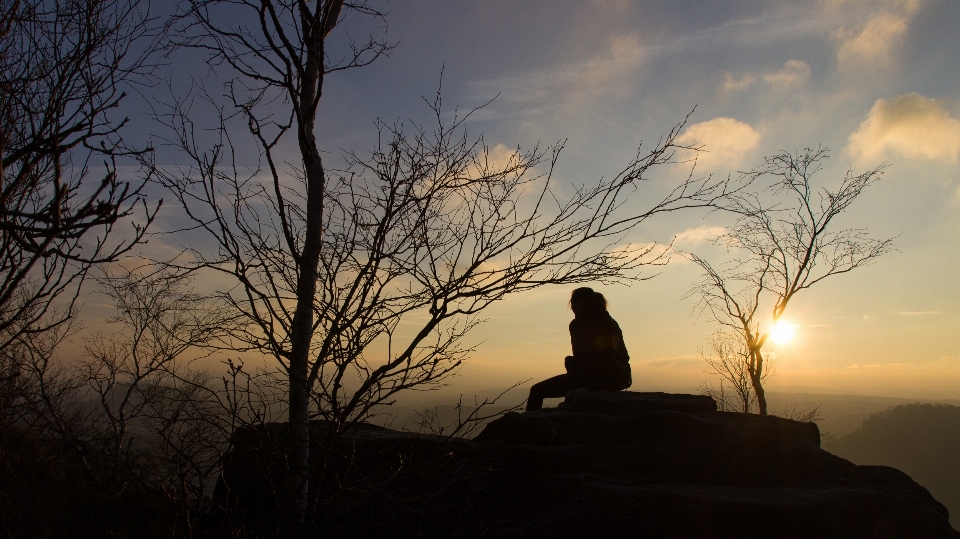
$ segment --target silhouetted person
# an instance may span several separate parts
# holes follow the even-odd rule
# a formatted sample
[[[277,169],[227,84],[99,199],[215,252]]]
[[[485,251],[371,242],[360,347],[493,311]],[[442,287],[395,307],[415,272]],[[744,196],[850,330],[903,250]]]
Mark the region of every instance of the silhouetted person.
[[[632,382],[628,355],[619,325],[607,312],[607,303],[603,295],[585,286],[572,291],[570,306],[575,316],[569,326],[573,355],[565,358],[566,374],[561,374],[540,382],[531,387],[526,410],[541,410],[544,398],[557,398],[565,396],[566,392],[580,388],[596,390],[619,391],[628,388]]]

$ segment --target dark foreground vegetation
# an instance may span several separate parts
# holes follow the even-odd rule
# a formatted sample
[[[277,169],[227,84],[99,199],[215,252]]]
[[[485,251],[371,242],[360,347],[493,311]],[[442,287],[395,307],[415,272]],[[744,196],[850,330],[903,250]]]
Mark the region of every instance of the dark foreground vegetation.
[[[161,496],[135,484],[129,485],[122,478],[114,477],[107,481],[98,480],[88,473],[80,456],[59,439],[43,436],[33,432],[15,428],[5,430],[0,437],[0,536],[7,538],[88,537],[189,537],[188,523],[181,519],[176,508]]]
[[[932,495],[949,509],[953,526],[960,529],[960,421],[960,406],[915,403],[897,406],[873,415],[864,421],[860,429],[838,439],[825,442],[825,449],[859,464],[892,466],[902,470],[930,491]]]

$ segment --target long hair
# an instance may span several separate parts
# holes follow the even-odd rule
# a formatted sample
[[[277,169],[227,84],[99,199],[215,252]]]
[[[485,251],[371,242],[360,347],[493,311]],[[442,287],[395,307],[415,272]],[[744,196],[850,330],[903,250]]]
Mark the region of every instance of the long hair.
[[[574,311],[576,318],[588,318],[592,319],[603,318],[607,310],[607,302],[603,295],[588,287],[581,287],[574,290],[571,295],[569,306]]]

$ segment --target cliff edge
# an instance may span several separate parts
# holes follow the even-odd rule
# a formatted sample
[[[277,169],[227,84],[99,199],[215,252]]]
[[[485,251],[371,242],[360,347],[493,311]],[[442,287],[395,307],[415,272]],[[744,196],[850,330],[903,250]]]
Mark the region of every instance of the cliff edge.
[[[448,440],[365,425],[338,441],[335,450],[326,451],[318,445],[312,453],[325,459],[325,473],[314,477],[325,534],[335,536],[381,533],[404,537],[601,537],[960,538],[948,522],[947,510],[909,476],[891,467],[859,466],[822,450],[817,425],[775,417],[719,412],[710,397],[656,393],[578,391],[570,392],[557,409],[507,414],[488,424],[474,440]],[[227,457],[216,500],[233,509],[233,518],[271,520],[269,508],[279,506],[268,493],[282,491],[270,479],[276,467],[266,465],[249,432],[237,438],[236,449]]]

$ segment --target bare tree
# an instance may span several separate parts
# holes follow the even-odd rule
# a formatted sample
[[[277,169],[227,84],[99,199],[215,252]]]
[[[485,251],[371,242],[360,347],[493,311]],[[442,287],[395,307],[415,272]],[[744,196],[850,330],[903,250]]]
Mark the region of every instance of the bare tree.
[[[228,101],[233,110],[242,114],[260,146],[274,181],[269,205],[280,222],[273,246],[290,255],[283,262],[292,264],[291,282],[271,283],[261,290],[255,274],[260,272],[244,262],[234,270],[249,295],[250,310],[267,326],[270,349],[278,351],[289,376],[289,410],[292,440],[288,456],[291,468],[292,513],[295,521],[302,522],[307,508],[310,386],[308,382],[312,340],[315,329],[313,298],[316,294],[323,232],[324,207],[327,178],[315,134],[318,110],[326,74],[369,64],[391,48],[385,41],[370,34],[366,42],[357,43],[348,34],[344,51],[328,44],[328,37],[346,16],[363,16],[383,21],[383,16],[364,2],[346,3],[342,0],[319,0],[311,4],[302,0],[184,0],[180,13],[182,45],[208,52],[211,67],[229,66],[231,82],[226,85]],[[275,149],[290,129],[295,132],[305,186],[303,208],[291,208],[282,184]],[[281,299],[279,287],[292,292],[293,314],[286,328],[273,328],[277,321],[255,307],[262,299],[261,293]],[[196,219],[230,246],[224,254],[245,259],[257,252],[243,252],[232,236],[235,229],[223,225],[228,216],[219,215],[211,222],[207,216]],[[213,175],[222,155],[198,156],[200,164]],[[240,237],[255,231],[241,225],[243,217],[237,216]],[[290,106],[275,117],[272,110],[278,102]],[[284,337],[274,340],[273,333],[283,333]]]
[[[106,434],[105,450],[114,459],[120,462],[130,450],[132,425],[154,414],[158,402],[163,401],[179,378],[187,379],[197,377],[189,368],[197,350],[225,333],[229,319],[208,307],[202,296],[189,290],[189,278],[161,270],[144,275],[140,272],[127,272],[121,275],[105,274],[98,278],[101,288],[116,306],[116,314],[107,321],[119,325],[123,330],[107,335],[99,332],[86,340],[85,378],[93,388],[99,400],[104,426],[100,430]],[[193,357],[182,357],[189,352]]]
[[[213,240],[217,249],[191,249],[196,267],[217,271],[237,283],[220,297],[247,324],[232,336],[237,346],[275,356],[288,378],[291,443],[288,453],[292,519],[301,524],[308,514],[309,418],[325,418],[331,436],[366,417],[402,390],[442,382],[473,350],[462,339],[478,322],[476,314],[508,294],[549,284],[634,280],[653,248],[620,245],[631,229],[655,214],[712,205],[725,194],[726,182],[688,178],[644,207],[626,197],[647,179],[647,170],[671,161],[679,125],[649,151],[639,152],[616,178],[560,190],[551,176],[561,145],[513,153],[506,162],[496,163],[481,140],[468,137],[463,127],[467,115],[444,123],[439,96],[431,105],[435,128],[380,124],[380,145],[370,154],[347,153],[344,171],[323,167],[314,133],[323,80],[331,72],[367,64],[390,49],[384,40],[371,37],[359,44],[341,35],[348,44],[339,57],[328,39],[346,16],[383,17],[367,5],[328,1],[312,3],[279,1],[229,2],[191,0],[183,16],[184,44],[208,51],[213,69],[231,68],[223,99],[199,86],[191,96],[174,100],[157,118],[170,129],[167,140],[187,158],[177,169],[163,168],[157,173],[181,204],[192,225]],[[211,131],[195,124],[192,106],[211,103],[219,113],[218,139],[206,147],[202,139]],[[226,6],[247,8],[253,24],[226,25],[216,12]],[[283,137],[291,130],[295,133],[300,161],[282,167]],[[260,162],[243,161],[249,153],[233,126],[244,127],[259,151]]]
[[[125,97],[125,85],[147,82],[155,63],[157,29],[136,0],[16,0],[3,2],[0,11],[0,231],[0,354],[6,364],[2,370],[17,371],[16,363],[40,333],[55,331],[73,316],[81,283],[92,266],[114,260],[141,240],[157,209],[147,209],[143,191],[146,178],[130,183],[117,177],[116,158],[137,153],[124,145],[120,134],[127,121],[113,115]],[[113,230],[119,223],[132,225],[126,230]]]
[[[849,169],[837,189],[817,188],[813,179],[828,158],[827,149],[822,148],[815,150],[807,149],[796,154],[782,153],[766,158],[759,167],[742,175],[743,184],[753,187],[735,192],[725,202],[725,208],[738,216],[736,223],[714,242],[736,253],[733,260],[718,268],[693,253],[688,256],[703,270],[704,279],[692,287],[686,296],[697,299],[699,308],[741,338],[747,354],[746,367],[761,415],[767,415],[767,405],[764,393],[765,359],[763,348],[769,336],[771,327],[779,321],[796,294],[829,277],[846,273],[873,262],[892,248],[892,239],[872,239],[861,229],[851,228],[836,230],[835,219],[849,209],[864,189],[879,180],[883,172],[883,166],[858,174]]]
[[[228,333],[232,314],[212,307],[208,299],[192,290],[190,277],[147,265],[131,271],[104,273],[97,278],[103,292],[113,301],[117,313],[107,321],[117,330],[108,334],[99,332],[86,339],[85,358],[70,378],[84,381],[96,397],[96,406],[86,406],[88,412],[80,426],[79,439],[95,451],[98,475],[126,489],[150,492],[170,502],[178,513],[177,521],[191,528],[193,515],[204,508],[219,475],[222,456],[228,449],[235,427],[256,418],[245,405],[260,407],[249,398],[258,388],[243,387],[244,383],[254,382],[236,362],[228,362],[228,374],[219,380],[206,369],[196,367],[197,361],[208,358],[217,348],[213,345]]]
[[[8,349],[8,353],[15,352],[16,375],[7,381],[2,388],[5,407],[2,413],[3,429],[28,435],[48,436],[59,441],[79,458],[81,464],[88,474],[93,474],[86,456],[85,429],[91,417],[90,410],[80,406],[85,382],[83,378],[76,376],[76,371],[59,361],[54,353],[64,340],[75,333],[73,322],[69,320],[45,331],[32,335]]]
[[[499,393],[496,397],[480,400],[476,395],[472,405],[465,401],[462,394],[455,405],[448,405],[456,415],[454,419],[451,414],[443,413],[441,406],[428,407],[421,409],[416,412],[418,419],[415,423],[419,433],[433,435],[443,440],[450,440],[466,438],[472,438],[477,434],[492,420],[500,417],[507,413],[523,411],[523,400],[512,405],[500,404],[507,394],[530,380],[526,380],[517,383]]]
[[[701,386],[701,394],[712,396],[722,411],[740,411],[746,414],[756,407],[756,399],[749,371],[750,355],[742,338],[737,334],[718,332],[709,338],[707,350],[701,349],[700,355],[710,368],[710,373],[720,377],[719,389],[706,380]],[[771,360],[766,357],[766,364],[761,377],[761,382],[773,373]],[[733,392],[728,394],[727,387]]]

